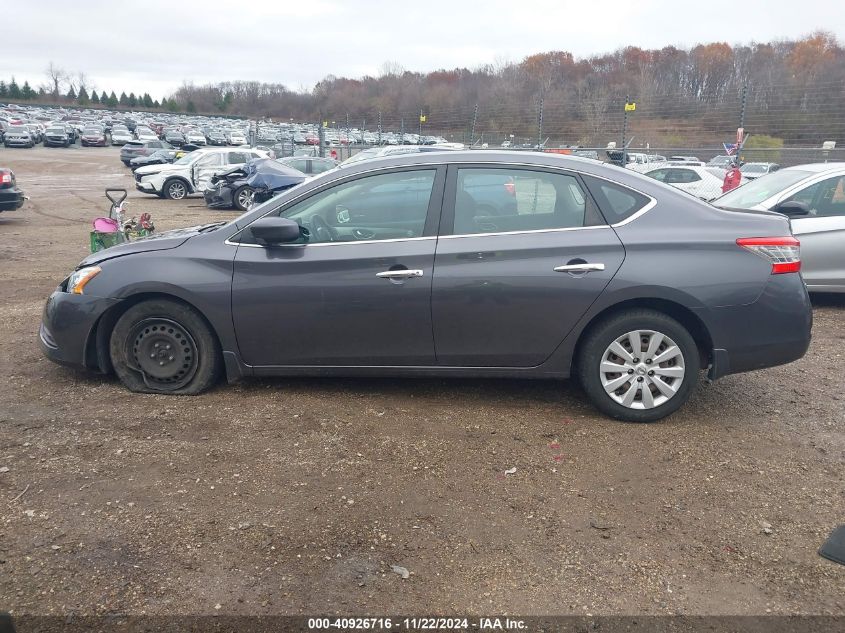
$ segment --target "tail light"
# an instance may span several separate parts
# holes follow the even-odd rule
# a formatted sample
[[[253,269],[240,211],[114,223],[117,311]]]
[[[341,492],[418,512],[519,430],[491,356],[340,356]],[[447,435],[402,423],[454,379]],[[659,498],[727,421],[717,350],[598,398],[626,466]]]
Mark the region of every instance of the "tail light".
[[[10,172],[0,172],[0,186],[10,185],[12,181],[12,177]]]
[[[504,187],[506,192],[511,196],[515,196],[516,194],[515,184],[512,180],[509,182],[504,183]]]
[[[735,241],[739,246],[770,262],[772,266],[772,274],[799,272],[801,267],[800,254],[800,242],[794,237],[784,237],[740,238]]]

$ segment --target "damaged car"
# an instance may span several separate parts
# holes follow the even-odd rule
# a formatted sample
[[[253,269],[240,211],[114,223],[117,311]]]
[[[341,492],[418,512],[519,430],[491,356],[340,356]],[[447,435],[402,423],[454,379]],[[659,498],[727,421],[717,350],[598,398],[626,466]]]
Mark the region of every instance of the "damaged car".
[[[203,192],[207,206],[214,209],[224,209],[235,208],[244,212],[254,202],[262,202],[305,181],[307,175],[274,159],[257,159],[211,178],[208,188]]]

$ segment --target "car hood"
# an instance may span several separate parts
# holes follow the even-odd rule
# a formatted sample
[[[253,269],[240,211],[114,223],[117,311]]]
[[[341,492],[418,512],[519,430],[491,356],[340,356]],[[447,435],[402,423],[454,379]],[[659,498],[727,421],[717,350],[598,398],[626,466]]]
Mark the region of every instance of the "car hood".
[[[208,224],[172,230],[154,234],[150,236],[124,243],[93,253],[81,261],[78,267],[90,266],[107,260],[132,254],[139,253],[173,249],[181,245],[191,238],[197,235],[205,228],[219,224],[219,223]]]
[[[167,171],[179,171],[185,166],[178,166],[168,163],[169,164],[155,165],[151,165],[138,168],[135,173],[142,176],[155,174]]]

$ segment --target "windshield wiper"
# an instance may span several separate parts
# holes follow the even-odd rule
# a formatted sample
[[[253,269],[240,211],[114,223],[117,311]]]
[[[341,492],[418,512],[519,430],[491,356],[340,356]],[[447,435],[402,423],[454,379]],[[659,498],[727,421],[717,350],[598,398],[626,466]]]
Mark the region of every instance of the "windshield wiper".
[[[227,224],[227,221],[220,221],[222,222],[213,223],[205,225],[200,226],[197,230],[199,232],[204,232],[213,230]]]

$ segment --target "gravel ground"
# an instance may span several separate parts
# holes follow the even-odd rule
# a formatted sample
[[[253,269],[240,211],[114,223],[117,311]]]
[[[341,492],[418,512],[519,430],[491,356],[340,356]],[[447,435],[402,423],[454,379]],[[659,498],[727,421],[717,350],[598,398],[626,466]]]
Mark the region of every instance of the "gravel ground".
[[[617,423],[597,415],[575,383],[465,380],[286,379],[251,380],[194,398],[130,394],[114,380],[54,366],[40,355],[36,333],[44,300],[85,254],[91,219],[107,211],[103,187],[133,185],[114,148],[0,150],[0,165],[12,167],[31,200],[19,211],[0,214],[0,254],[6,298],[0,307],[0,565],[0,608],[16,614],[311,614],[315,613],[724,614],[845,614],[845,567],[820,558],[815,551],[845,515],[845,373],[838,370],[845,359],[845,297],[816,298],[814,337],[808,356],[793,365],[702,383],[688,406],[668,420],[648,426]],[[233,217],[206,209],[200,198],[167,202],[131,192],[131,212],[150,211],[159,230]],[[407,579],[391,570],[394,565],[408,569]]]

